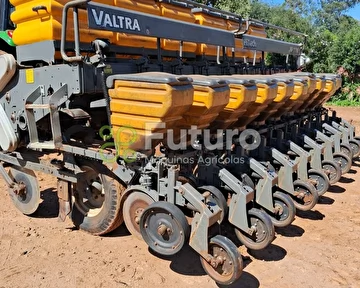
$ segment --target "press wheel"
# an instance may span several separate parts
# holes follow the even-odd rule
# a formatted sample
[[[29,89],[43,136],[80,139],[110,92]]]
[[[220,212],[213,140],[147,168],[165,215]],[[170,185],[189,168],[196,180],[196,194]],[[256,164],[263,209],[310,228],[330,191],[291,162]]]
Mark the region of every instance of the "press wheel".
[[[341,153],[334,153],[333,156],[334,161],[340,165],[342,175],[343,174],[345,174],[349,172],[351,168],[352,163],[352,159],[347,155],[343,153],[339,152]]]
[[[120,207],[122,194],[125,188],[120,182],[108,175],[109,173],[108,169],[104,166],[96,162],[86,160],[82,160],[78,162],[82,172],[78,173],[78,182],[73,187],[73,203],[74,203],[71,215],[71,218],[75,226],[84,231],[94,235],[103,235],[108,233],[120,226],[123,222],[123,218]]]
[[[329,180],[329,179],[326,174],[322,171],[317,170],[313,169],[311,169],[308,172],[308,176],[310,181],[311,180],[319,196],[321,196],[325,194],[328,190],[330,185]]]
[[[294,203],[290,197],[284,193],[279,191],[276,191],[273,195],[273,200],[276,211],[275,213],[269,213],[271,220],[275,227],[285,227],[289,225],[294,221],[296,213],[296,209]]]
[[[220,190],[213,186],[202,186],[197,188],[198,192],[205,193],[209,191],[210,195],[206,197],[206,202],[204,202],[210,206],[214,204],[210,204],[213,203],[217,204],[222,211],[221,214],[220,218],[218,221],[220,225],[226,216],[228,209],[227,202],[223,194]]]
[[[345,154],[351,159],[353,159],[353,151],[351,145],[343,143],[341,144],[340,145],[340,151]]]
[[[245,246],[250,249],[256,250],[260,250],[265,248],[273,241],[275,232],[274,226],[269,216],[264,212],[255,208],[253,208],[248,211],[248,221],[252,230],[251,234],[248,233],[237,228],[235,228],[235,233],[240,242]]]
[[[331,186],[337,183],[341,178],[341,168],[339,164],[333,161],[329,161],[325,160],[323,161],[322,162],[322,170],[328,177]]]
[[[125,224],[130,233],[136,237],[142,240],[142,235],[141,235],[139,223],[140,223],[140,218],[144,210],[155,201],[148,195],[142,192],[136,191],[131,193],[124,201],[122,212],[123,210],[123,216]]]
[[[154,202],[144,210],[140,218],[140,231],[144,240],[151,249],[157,253],[164,256],[169,256],[174,255],[180,251],[186,242],[190,234],[190,227],[184,214],[178,207],[171,203],[167,202]]]
[[[36,176],[34,172],[30,170],[17,167],[11,167],[9,172],[9,176],[15,180],[13,181],[17,184],[13,188],[9,188],[9,195],[15,207],[22,213],[26,215],[30,215],[34,213],[38,209],[40,201],[40,191],[38,183]]]
[[[360,155],[360,142],[357,140],[349,140],[349,143],[353,153],[353,158],[358,158]]]
[[[302,211],[308,211],[312,209],[318,202],[319,195],[316,191],[315,187],[311,184],[300,180],[296,180],[295,182],[294,180],[294,191],[298,194],[291,197],[293,198],[296,209],[298,209]]]
[[[208,248],[208,252],[212,257],[210,263],[206,261],[203,257],[200,257],[200,261],[205,272],[216,282],[221,285],[229,285],[235,282],[241,276],[243,269],[243,262],[242,258],[235,245],[227,238],[221,235],[217,235],[211,239]]]

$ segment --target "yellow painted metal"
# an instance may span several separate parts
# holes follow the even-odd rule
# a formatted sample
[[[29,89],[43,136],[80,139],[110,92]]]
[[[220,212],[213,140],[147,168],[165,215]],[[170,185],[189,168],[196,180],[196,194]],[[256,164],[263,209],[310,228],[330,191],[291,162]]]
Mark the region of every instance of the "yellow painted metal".
[[[308,107],[315,101],[317,100],[323,90],[325,89],[326,85],[326,80],[324,76],[322,75],[316,75],[316,88],[310,96],[298,109],[299,112],[305,112]]]
[[[294,94],[295,88],[295,84],[292,78],[288,76],[284,75],[276,75],[271,75],[257,76],[258,77],[265,77],[274,79],[277,83],[277,95],[273,102],[269,103],[266,109],[262,111],[258,117],[254,121],[258,124],[264,124],[264,122],[270,118],[274,118],[273,115],[277,113],[286,103]],[[279,117],[275,118],[278,119]]]
[[[10,0],[15,7],[15,11],[11,15],[11,19],[17,26],[13,34],[13,40],[16,45],[23,45],[48,40],[61,40],[61,26],[62,12],[63,6],[69,1],[63,0],[56,1],[52,0]],[[87,15],[85,10],[79,10],[80,42],[89,43],[96,38],[107,38],[115,45],[139,48],[153,49],[157,49],[157,40],[156,38],[97,30],[92,30],[87,27]],[[160,16],[162,12],[159,6],[152,1],[133,1],[127,0],[123,1],[97,0],[93,1],[105,4],[155,15]],[[172,51],[178,51],[180,46],[180,42],[166,39],[161,39],[161,49]],[[74,41],[73,20],[72,13],[69,13],[68,20],[67,41]],[[195,53],[197,48],[195,43],[183,42],[183,52]],[[47,10],[38,10],[37,12],[31,11],[34,6],[45,6]],[[168,17],[172,17],[168,12]]]
[[[246,81],[234,78],[236,77],[225,75],[227,76],[213,76],[214,78],[221,79],[223,78],[227,81],[230,88],[230,97],[228,105],[221,111],[211,126],[212,130],[221,129],[226,129],[233,124],[237,122],[238,118],[246,112],[249,106],[256,102],[257,96],[257,87],[255,81]]]
[[[30,84],[34,83],[34,69],[26,69],[25,72],[26,83],[29,84]]]
[[[337,90],[337,80],[335,74],[334,77],[328,76],[327,75],[325,89],[321,92],[317,100],[316,100],[308,107],[311,108],[315,108],[325,103],[334,95]]]
[[[181,121],[182,117],[192,106],[193,102],[194,90],[190,81],[183,81],[183,83],[166,83],[160,79],[173,76],[166,73],[154,72],[149,72],[140,74],[144,75],[148,75],[154,78],[159,78],[159,81],[144,81],[140,77],[138,81],[115,80],[114,88],[109,89],[111,117],[112,131],[117,143],[123,143],[122,148],[137,150],[144,150],[147,139],[154,133],[162,133],[166,138],[166,130],[175,128],[175,124]],[[152,141],[153,148],[159,143]],[[130,141],[136,134],[135,141]],[[125,130],[124,127],[130,127]]]
[[[293,109],[294,106],[299,102],[304,103],[304,99],[308,96],[308,82],[306,79],[302,78],[294,77],[294,92],[292,95],[272,116],[272,117],[277,119],[286,114],[291,113],[292,113]],[[286,75],[285,72],[284,75]]]
[[[17,26],[13,35],[13,39],[16,45],[23,45],[48,40],[61,40],[61,26],[62,10],[67,0],[10,0],[16,10],[11,14],[11,19]],[[238,30],[239,24],[233,21],[209,14],[203,11],[192,13],[190,8],[178,5],[148,0],[132,1],[134,0],[93,0],[96,2],[150,14],[197,24],[227,30]],[[92,30],[87,27],[87,12],[83,10],[79,10],[80,41],[84,43],[90,43],[96,38],[106,38],[110,40],[113,45],[138,48],[153,49],[157,49],[157,40],[156,38],[97,30]],[[217,47],[212,45],[183,42],[182,51],[189,53],[195,53],[198,55],[217,56]],[[234,51],[236,59],[245,57],[250,62],[254,56],[254,52],[249,50],[243,49],[243,44],[241,39],[236,39]],[[168,51],[180,51],[180,42],[167,39],[161,39],[161,49]],[[72,13],[69,13],[68,20],[67,41],[71,42],[74,41],[73,21]],[[266,33],[263,27],[256,27],[250,26],[248,34],[266,38]],[[36,6],[45,6],[46,10],[33,11],[32,8]],[[228,56],[232,56],[233,51],[230,47],[226,52]],[[256,59],[261,59],[261,54],[257,52]],[[61,57],[57,52],[56,57]]]
[[[308,85],[308,89],[306,94],[302,95],[304,96],[302,97],[296,101],[296,103],[292,108],[292,114],[299,111],[300,107],[310,99],[316,91],[316,87],[317,83],[316,76],[313,74],[310,74],[301,76],[300,77],[306,80]]]
[[[191,77],[193,80],[194,94],[193,103],[190,109],[183,114],[183,119],[179,121],[178,126],[180,128],[190,128],[191,126],[195,126],[199,129],[205,129],[209,127],[212,122],[216,119],[221,111],[228,105],[230,98],[230,86],[224,81],[217,81],[206,76],[198,75],[186,75],[187,77]]]
[[[255,81],[257,88],[257,94],[256,101],[247,107],[246,112],[239,117],[237,122],[233,125],[231,127],[241,130],[245,129],[248,124],[257,118],[260,114],[262,112],[266,109],[270,103],[272,103],[277,96],[277,85],[276,81],[271,79],[272,78],[265,79],[262,77],[256,77],[259,75],[233,75],[233,77]]]

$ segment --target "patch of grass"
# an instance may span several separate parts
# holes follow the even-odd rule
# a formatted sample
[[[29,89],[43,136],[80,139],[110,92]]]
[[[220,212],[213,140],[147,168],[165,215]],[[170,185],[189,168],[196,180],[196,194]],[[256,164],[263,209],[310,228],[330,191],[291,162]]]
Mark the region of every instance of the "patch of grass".
[[[338,106],[347,107],[360,107],[360,102],[355,100],[355,101],[350,100],[346,99],[342,99],[344,100],[335,100],[327,102],[326,105]]]

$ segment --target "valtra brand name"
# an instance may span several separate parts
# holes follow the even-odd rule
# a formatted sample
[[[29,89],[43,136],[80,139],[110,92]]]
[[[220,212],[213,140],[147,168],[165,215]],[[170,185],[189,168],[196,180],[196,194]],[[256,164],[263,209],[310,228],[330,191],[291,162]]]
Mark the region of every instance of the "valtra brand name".
[[[117,28],[134,31],[141,31],[140,27],[139,22],[136,18],[132,18],[124,16],[113,14],[107,13],[101,10],[97,13],[96,9],[91,9],[96,25],[106,28],[107,27],[113,28]]]

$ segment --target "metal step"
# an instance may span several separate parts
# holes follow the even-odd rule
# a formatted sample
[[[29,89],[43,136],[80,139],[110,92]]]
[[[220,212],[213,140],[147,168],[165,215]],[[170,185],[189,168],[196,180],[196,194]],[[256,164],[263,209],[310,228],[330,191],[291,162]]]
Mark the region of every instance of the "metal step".
[[[29,143],[27,147],[27,148],[32,149],[55,149],[56,147],[54,142],[52,141],[48,141],[44,142],[37,142]]]
[[[48,104],[26,104],[25,107],[27,109],[50,109],[50,105]]]

